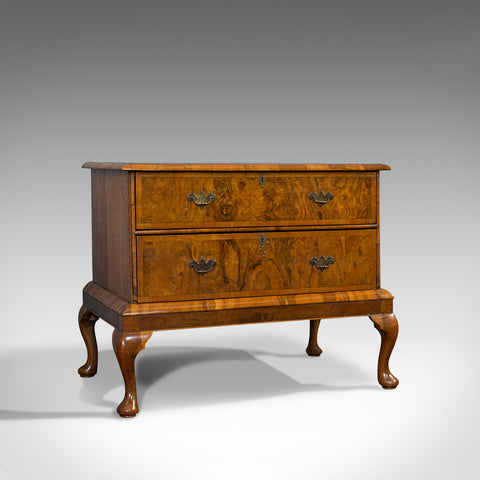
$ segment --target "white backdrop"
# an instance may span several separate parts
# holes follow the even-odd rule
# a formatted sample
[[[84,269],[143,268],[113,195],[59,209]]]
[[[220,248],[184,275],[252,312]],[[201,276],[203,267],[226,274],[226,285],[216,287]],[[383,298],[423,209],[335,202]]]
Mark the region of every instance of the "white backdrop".
[[[478,202],[480,101],[480,10],[476,2],[367,2],[111,2],[2,2],[0,16],[0,179],[2,316],[0,342],[0,471],[5,479],[163,478],[168,479],[353,479],[477,479],[479,375],[479,315],[477,307],[479,248]],[[388,163],[393,170],[381,174],[382,286],[393,293],[401,331],[390,364],[401,385],[394,391],[385,391],[375,382],[379,337],[368,318],[333,319],[322,322],[318,340],[324,352],[319,359],[305,356],[308,322],[297,322],[155,333],[136,361],[141,412],[134,420],[119,419],[114,411],[123,394],[123,382],[110,344],[111,326],[96,322],[100,353],[99,373],[92,379],[81,379],[75,372],[86,356],[76,321],[83,286],[91,279],[90,173],[79,168],[84,161],[147,162]]]

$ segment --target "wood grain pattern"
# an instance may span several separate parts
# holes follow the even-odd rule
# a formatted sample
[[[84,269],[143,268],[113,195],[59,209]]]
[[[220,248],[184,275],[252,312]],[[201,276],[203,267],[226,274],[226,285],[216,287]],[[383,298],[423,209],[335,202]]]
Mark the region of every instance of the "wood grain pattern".
[[[138,315],[163,314],[194,312],[208,312],[235,309],[241,309],[295,305],[333,303],[344,303],[364,301],[378,301],[387,302],[391,305],[394,298],[391,293],[384,289],[304,294],[289,294],[285,295],[206,299],[201,300],[148,303],[130,303],[97,285],[93,282],[88,282],[83,291],[84,304],[93,312],[105,319],[101,309],[112,313],[113,325],[122,330],[121,324],[117,321],[125,317]]]
[[[105,289],[93,282],[89,282],[83,289],[83,304],[91,311],[111,325],[116,328],[123,329],[123,315],[130,303],[124,299]]]
[[[378,362],[378,381],[383,388],[388,389],[392,389],[396,388],[399,382],[397,378],[392,374],[389,368],[389,360],[397,338],[398,332],[398,321],[393,313],[388,314],[383,314],[371,315],[370,317],[373,322],[375,327],[379,332],[381,336],[381,344]]]
[[[131,271],[131,263],[129,201],[129,186],[128,173],[119,171],[112,171],[92,170],[92,244],[93,266],[93,279],[99,285],[128,300],[132,300]]]
[[[78,368],[78,372],[81,377],[92,377],[97,373],[98,357],[98,350],[95,332],[95,324],[99,317],[82,305],[79,312],[78,319],[79,327],[87,349],[87,359],[84,365]]]
[[[391,300],[373,300],[369,301],[357,301],[342,303],[337,302],[317,304],[307,304],[224,310],[175,313],[167,314],[129,315],[124,317],[124,331],[166,330],[249,324],[304,320],[319,318],[323,319],[352,316],[360,316],[391,312],[393,307]]]
[[[144,349],[147,342],[152,335],[152,331],[135,333],[124,333],[114,328],[112,339],[112,344],[124,379],[125,389],[125,393],[124,398],[117,408],[118,414],[122,417],[134,417],[139,412],[137,397],[135,371],[134,364],[137,354]]]
[[[376,246],[377,250],[376,261],[376,288],[381,288],[380,271],[380,225],[379,227],[380,219],[380,174],[378,171],[376,174],[377,179],[376,182],[376,217],[377,221],[376,238]]]
[[[309,340],[308,345],[306,349],[306,353],[310,356],[321,356],[322,350],[319,346],[317,342],[317,338],[318,330],[320,323],[320,319],[311,319],[309,323]]]
[[[131,283],[132,300],[136,302],[138,295],[137,262],[136,239],[135,219],[136,217],[135,186],[136,182],[135,173],[131,173],[129,176],[129,218],[130,240],[130,261]]]
[[[216,298],[239,296],[270,295],[352,290],[373,289],[376,283],[376,229],[359,230],[300,232],[271,232],[265,234],[266,243],[265,248],[260,247],[260,233],[204,234],[193,235],[141,236],[137,239],[138,277],[139,281],[138,302]],[[191,260],[214,259],[217,264],[214,270],[201,275],[188,266]],[[313,256],[334,256],[336,262],[323,272],[308,262]]]
[[[133,171],[139,172],[143,171],[156,172],[187,171],[223,172],[244,171],[256,171],[260,172],[281,171],[369,171],[390,170],[389,165],[379,164],[246,164],[242,163],[236,164],[210,164],[206,163],[178,164],[171,163],[167,164],[113,163],[87,162],[81,167],[89,169]]]
[[[338,225],[323,225],[320,227],[317,225],[304,225],[298,226],[292,225],[288,226],[276,226],[248,227],[226,227],[222,226],[221,233],[248,232],[288,231],[302,231],[323,230],[336,230],[355,229],[376,228],[378,224],[372,224]],[[168,235],[188,233],[209,233],[216,232],[220,229],[204,228],[196,228],[154,229],[156,230],[135,230],[135,235],[155,235],[159,234],[164,235]]]
[[[258,173],[183,173],[175,172],[160,175],[153,173],[136,173],[136,230],[146,229],[226,227],[243,226],[248,227],[257,226],[367,224],[376,223],[376,172],[313,173],[287,173],[281,172],[265,173],[265,188],[260,187]],[[188,194],[201,192],[215,194],[216,199],[204,207],[200,207],[187,199]],[[308,197],[310,192],[330,192],[335,196],[324,205],[320,205]]]
[[[100,287],[91,281],[84,289],[84,302],[87,308],[107,321],[120,331],[135,332],[146,330],[161,330],[204,327],[209,326],[231,325],[291,320],[303,320],[315,318],[329,318],[347,316],[371,315],[377,313],[391,313],[393,309],[393,296],[384,289],[343,292],[275,296],[266,296],[189,301],[150,303],[143,304],[129,303]]]

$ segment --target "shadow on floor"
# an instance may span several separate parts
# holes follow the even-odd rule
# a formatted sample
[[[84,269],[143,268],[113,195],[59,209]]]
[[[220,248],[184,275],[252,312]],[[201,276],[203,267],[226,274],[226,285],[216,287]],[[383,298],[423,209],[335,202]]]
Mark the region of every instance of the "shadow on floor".
[[[321,367],[323,358],[308,357],[303,353],[292,355],[277,354],[266,351],[247,351],[234,349],[199,347],[153,347],[139,354],[136,365],[138,399],[141,409],[169,409],[248,400],[306,392],[364,389],[378,389],[372,382],[372,372],[367,372],[330,355],[323,372]],[[83,360],[85,353],[79,348],[52,347],[48,349],[26,350],[0,355],[0,367],[2,371],[3,383],[0,404],[0,420],[76,418],[117,418],[116,407],[123,397],[123,380],[113,352],[109,350],[99,352],[99,367],[96,377],[81,379],[76,370]],[[322,383],[322,374],[328,370],[328,378],[335,378],[346,386],[330,386]],[[296,380],[305,376],[320,381],[308,383]],[[362,385],[351,386],[360,381],[366,382]]]

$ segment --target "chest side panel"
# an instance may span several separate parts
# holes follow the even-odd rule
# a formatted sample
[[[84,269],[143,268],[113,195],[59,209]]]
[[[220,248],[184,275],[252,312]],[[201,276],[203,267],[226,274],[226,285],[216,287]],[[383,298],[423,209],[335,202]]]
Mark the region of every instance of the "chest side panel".
[[[95,283],[104,288],[127,300],[132,301],[132,281],[130,255],[130,242],[129,173],[115,170],[92,170],[92,235],[93,279]]]

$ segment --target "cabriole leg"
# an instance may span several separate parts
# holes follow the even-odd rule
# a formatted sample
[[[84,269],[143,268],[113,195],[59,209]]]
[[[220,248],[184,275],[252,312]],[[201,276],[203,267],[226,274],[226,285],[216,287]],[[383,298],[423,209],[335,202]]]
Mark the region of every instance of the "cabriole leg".
[[[142,332],[124,333],[114,328],[112,339],[113,347],[124,379],[125,387],[125,395],[123,400],[119,405],[117,409],[118,414],[123,417],[134,417],[139,411],[137,399],[135,371],[134,365],[137,354],[144,349],[147,342],[152,335],[152,331]]]
[[[317,335],[320,322],[320,319],[316,319],[314,320],[310,320],[310,327],[309,340],[308,345],[306,349],[306,353],[310,356],[318,356],[322,353],[322,349],[318,346],[317,339]]]
[[[381,336],[381,343],[378,362],[378,382],[386,389],[391,389],[396,388],[399,382],[397,378],[389,371],[389,359],[396,341],[398,333],[398,323],[395,316],[392,312],[391,314],[381,314],[369,316],[374,323],[375,328],[378,330]]]
[[[79,327],[87,349],[87,360],[85,364],[78,368],[78,372],[81,377],[91,377],[95,375],[97,371],[98,357],[98,351],[94,327],[95,329],[95,324],[99,317],[90,311],[84,306],[82,306],[79,312],[78,319]]]

